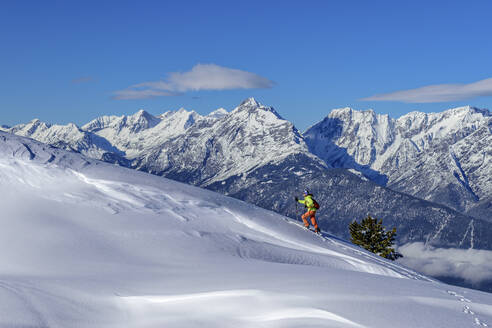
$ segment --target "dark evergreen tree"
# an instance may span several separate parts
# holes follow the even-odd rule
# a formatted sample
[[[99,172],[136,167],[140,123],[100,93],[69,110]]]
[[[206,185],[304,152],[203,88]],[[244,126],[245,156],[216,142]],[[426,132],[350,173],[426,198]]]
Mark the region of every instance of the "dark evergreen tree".
[[[393,245],[396,234],[396,228],[394,228],[390,231],[387,231],[383,225],[382,220],[378,220],[368,215],[360,224],[356,221],[353,221],[349,226],[352,244],[353,243],[360,246],[374,253],[391,260],[395,260],[400,257],[403,256],[394,250]]]

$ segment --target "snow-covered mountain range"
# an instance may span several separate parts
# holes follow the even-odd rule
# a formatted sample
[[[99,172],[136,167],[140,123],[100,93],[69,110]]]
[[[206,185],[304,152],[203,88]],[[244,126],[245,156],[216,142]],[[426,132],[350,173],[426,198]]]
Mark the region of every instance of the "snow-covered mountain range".
[[[266,327],[386,327],[405,328],[489,326],[492,322],[492,298],[490,294],[443,284],[326,234],[319,236],[305,230],[294,220],[223,195],[149,174],[98,161],[9,133],[0,132],[0,221],[2,225],[0,232],[0,327]]]
[[[348,108],[333,110],[324,120],[308,129],[303,135],[311,151],[331,166],[355,169],[371,179],[393,189],[446,205],[461,212],[472,214],[483,219],[492,219],[492,115],[489,111],[467,106],[452,109],[439,113],[431,113],[411,112],[397,119],[370,111],[358,111]]]
[[[438,114],[411,113],[397,121],[370,111],[360,112],[349,109],[335,110],[324,120],[310,129],[303,135],[289,122],[285,120],[271,107],[263,106],[250,97],[229,113],[222,109],[205,116],[182,109],[154,116],[142,110],[131,116],[106,116],[98,118],[81,127],[71,124],[65,126],[51,125],[35,121],[5,129],[12,133],[33,138],[55,146],[77,151],[90,157],[130,167],[210,189],[292,217],[298,217],[302,209],[296,207],[292,197],[308,186],[322,204],[319,216],[321,227],[344,237],[348,237],[348,224],[355,219],[360,219],[369,213],[384,220],[385,224],[398,227],[398,242],[422,241],[442,246],[492,248],[492,230],[489,223],[458,213],[445,206],[424,201],[380,185],[385,183],[403,191],[413,180],[424,190],[429,182],[418,182],[418,174],[404,168],[419,159],[419,149],[434,149],[448,140],[460,140],[483,132],[486,144],[487,132],[481,127],[488,112],[467,108],[458,109]],[[463,184],[475,187],[475,178],[468,170],[469,163],[460,162]],[[487,153],[484,162],[476,169],[485,193],[488,187],[482,176],[489,168]],[[453,146],[456,159],[472,148]],[[375,180],[378,184],[336,167],[346,168]],[[385,172],[393,166],[401,173],[393,175]],[[489,213],[487,201],[481,211]],[[433,161],[422,159],[422,167]],[[430,173],[423,171],[421,179]],[[418,197],[430,198],[415,192]]]

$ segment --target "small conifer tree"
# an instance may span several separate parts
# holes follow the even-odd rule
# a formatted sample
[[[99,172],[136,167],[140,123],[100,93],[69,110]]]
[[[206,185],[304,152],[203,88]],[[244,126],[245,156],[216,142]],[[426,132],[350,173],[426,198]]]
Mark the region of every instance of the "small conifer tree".
[[[360,224],[354,220],[349,226],[352,244],[353,243],[360,246],[374,253],[391,260],[395,260],[400,257],[403,257],[392,247],[396,234],[396,228],[394,228],[390,231],[386,231],[382,223],[382,220],[378,220],[368,215]]]

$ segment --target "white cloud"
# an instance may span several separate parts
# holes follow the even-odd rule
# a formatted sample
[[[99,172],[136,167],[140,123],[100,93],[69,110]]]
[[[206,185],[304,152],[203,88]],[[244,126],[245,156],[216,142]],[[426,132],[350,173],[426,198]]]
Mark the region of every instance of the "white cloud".
[[[429,246],[425,246],[424,243],[419,242],[403,245],[397,249],[404,257],[397,261],[424,274],[431,276],[450,277],[461,278],[470,283],[475,284],[492,280],[492,251],[487,250],[465,249],[454,249],[436,248]]]
[[[139,83],[131,86],[125,89],[114,92],[114,99],[139,99],[163,96],[170,96],[189,91],[212,90],[241,89],[264,88],[270,88],[274,86],[274,82],[257,74],[236,69],[228,68],[212,64],[197,64],[189,72],[177,72],[169,73],[167,79],[159,81]]]
[[[396,101],[408,103],[425,103],[444,102],[464,100],[480,96],[492,96],[492,78],[482,80],[467,84],[445,84],[431,85],[418,88],[376,95],[361,99],[365,101]]]

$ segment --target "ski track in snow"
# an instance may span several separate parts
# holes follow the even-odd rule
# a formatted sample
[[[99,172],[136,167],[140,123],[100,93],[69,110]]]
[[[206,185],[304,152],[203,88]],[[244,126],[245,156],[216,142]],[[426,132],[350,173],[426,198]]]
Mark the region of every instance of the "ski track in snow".
[[[421,280],[431,282],[435,282],[435,281],[423,275],[409,269],[408,269],[401,265],[396,265],[392,263],[388,260],[380,259],[370,254],[366,253],[366,251],[358,250],[352,246],[348,247],[344,245],[344,243],[336,241],[333,235],[331,238],[321,237],[326,241],[328,241],[338,246],[342,249],[352,252],[361,256],[371,261],[374,261],[384,266],[389,267],[395,270],[404,276],[410,279]]]
[[[456,297],[462,304],[463,302],[463,313],[470,315],[473,317],[473,321],[475,325],[484,327],[488,327],[488,324],[485,322],[480,320],[478,316],[476,315],[475,311],[472,310],[470,306],[472,306],[473,302],[469,299],[466,298],[462,295],[454,291],[448,290],[447,293],[452,296]]]
[[[229,210],[226,210],[230,215],[234,217],[237,221],[245,225],[249,228],[256,231],[260,232],[268,236],[273,237],[277,241],[287,244],[291,247],[301,250],[310,251],[342,258],[349,263],[356,266],[358,264],[365,264],[365,262],[360,260],[328,249],[313,245],[308,245],[297,241],[285,239],[282,235],[278,234],[273,231],[250,220],[244,218],[236,214]]]
[[[12,283],[8,283],[0,280],[0,295],[2,294],[1,290],[7,291],[8,297],[9,299],[12,298],[19,300],[25,310],[24,319],[26,321],[30,321],[35,324],[39,327],[50,327],[49,322],[44,314],[41,313],[38,309],[29,293],[24,292],[22,288]],[[2,322],[1,317],[0,319],[0,325]]]
[[[291,248],[295,248],[300,250],[324,254],[338,258],[349,264],[354,270],[364,272],[375,274],[383,274],[400,278],[407,278],[411,279],[429,281],[433,282],[433,280],[410,270],[378,258],[373,255],[354,249],[354,246],[345,246],[343,243],[335,241],[333,236],[328,236],[324,233],[325,236],[306,231],[306,233],[312,234],[318,237],[324,242],[330,242],[348,253],[356,254],[365,258],[369,262],[362,261],[358,258],[322,247],[311,244],[306,244],[302,242],[294,240],[288,240],[283,236],[278,234],[273,231],[239,215],[227,210],[237,221],[252,229],[272,237],[280,242],[285,243]],[[287,222],[295,225],[304,230],[304,228],[295,221],[289,220]],[[372,264],[380,264],[377,266]]]
[[[347,252],[351,253],[356,254],[363,257],[371,262],[380,264],[380,265],[396,272],[400,277],[404,277],[409,279],[420,280],[431,282],[435,282],[435,281],[423,275],[409,269],[408,269],[401,265],[396,265],[392,263],[388,260],[380,259],[372,254],[370,254],[366,251],[361,249],[361,250],[356,249],[354,245],[347,245],[343,242],[337,241],[338,238],[332,236],[325,232],[320,235],[313,232],[306,232],[313,234],[318,237],[325,242],[331,243],[335,245],[339,248]],[[300,224],[294,221],[287,221],[290,223],[299,226],[300,228],[304,228]]]

